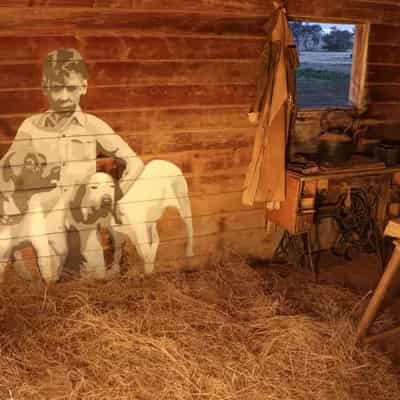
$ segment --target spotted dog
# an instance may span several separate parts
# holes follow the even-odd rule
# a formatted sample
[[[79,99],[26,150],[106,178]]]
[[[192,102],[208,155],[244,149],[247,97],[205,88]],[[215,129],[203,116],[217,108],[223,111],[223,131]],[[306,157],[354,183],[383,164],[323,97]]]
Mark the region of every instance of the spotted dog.
[[[119,273],[119,262],[121,258],[121,247],[118,236],[109,228],[115,224],[115,184],[113,178],[105,173],[98,172],[92,175],[86,184],[81,184],[70,199],[62,198],[47,217],[49,229],[49,242],[55,253],[61,258],[61,266],[65,263],[67,256],[72,255],[76,259],[80,260],[80,276],[84,278],[106,279]],[[108,229],[114,244],[114,262],[111,268],[106,267],[100,233],[101,229]],[[67,242],[67,234],[74,231],[79,239],[70,247]]]
[[[4,280],[4,272],[8,262],[19,248],[31,244],[37,256],[37,262],[42,278],[48,282],[57,280],[57,275],[52,260],[52,253],[47,240],[47,228],[44,213],[39,202],[35,198],[35,194],[42,192],[53,190],[59,177],[59,168],[55,167],[45,177],[44,172],[47,164],[44,155],[32,152],[27,152],[24,158],[23,163],[15,168],[11,166],[11,160],[16,153],[11,153],[6,157],[3,170],[3,179],[7,182],[13,182],[14,190],[6,193],[0,193],[0,281]]]

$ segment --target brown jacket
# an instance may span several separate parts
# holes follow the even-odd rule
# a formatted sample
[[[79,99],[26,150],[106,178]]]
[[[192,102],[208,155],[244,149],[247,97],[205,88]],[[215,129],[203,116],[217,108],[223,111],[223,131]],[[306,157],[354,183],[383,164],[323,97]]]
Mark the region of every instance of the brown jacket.
[[[251,161],[247,172],[242,200],[244,204],[251,205],[255,202],[279,202],[285,200],[285,180],[286,148],[288,143],[289,133],[293,130],[296,117],[296,81],[295,70],[299,65],[298,55],[286,17],[286,11],[282,8],[278,8],[272,14],[264,27],[268,37],[261,57],[260,74],[258,81],[255,100],[249,114],[257,117],[258,122]]]

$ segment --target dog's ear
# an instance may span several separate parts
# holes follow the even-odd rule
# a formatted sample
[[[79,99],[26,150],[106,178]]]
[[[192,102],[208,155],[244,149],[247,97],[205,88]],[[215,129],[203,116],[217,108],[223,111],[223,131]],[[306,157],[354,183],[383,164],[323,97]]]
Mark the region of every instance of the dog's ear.
[[[85,194],[86,189],[85,185],[80,185],[77,190],[75,195],[73,199],[70,203],[70,210],[73,217],[77,222],[84,222],[87,218],[87,214],[88,210],[86,208],[82,210],[82,200]]]
[[[120,207],[118,207],[115,203],[114,208],[112,212],[112,215],[115,221],[118,225],[121,225],[123,223],[122,220],[123,213],[120,211]]]
[[[47,159],[44,154],[40,153],[38,153],[37,156],[39,162],[42,166],[46,166],[47,164]]]
[[[3,205],[6,200],[6,198],[2,192],[0,192],[0,215],[4,215],[5,214],[4,207]]]
[[[10,180],[14,180],[17,178],[13,171],[12,166],[11,168],[10,160],[15,154],[15,152],[12,152],[5,158],[4,165],[2,169],[3,171],[3,177],[5,181],[5,182],[9,182]]]
[[[124,195],[121,189],[120,185],[118,181],[114,180],[115,186],[115,202],[119,201],[123,196]]]

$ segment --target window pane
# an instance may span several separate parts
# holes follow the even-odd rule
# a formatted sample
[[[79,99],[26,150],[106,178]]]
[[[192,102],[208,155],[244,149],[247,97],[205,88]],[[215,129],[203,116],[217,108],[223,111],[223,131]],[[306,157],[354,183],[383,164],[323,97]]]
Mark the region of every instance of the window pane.
[[[297,71],[297,84],[298,106],[305,107],[349,106],[349,92],[352,68],[355,25],[343,24],[312,23],[299,21],[291,21],[290,23],[299,53],[301,65]]]

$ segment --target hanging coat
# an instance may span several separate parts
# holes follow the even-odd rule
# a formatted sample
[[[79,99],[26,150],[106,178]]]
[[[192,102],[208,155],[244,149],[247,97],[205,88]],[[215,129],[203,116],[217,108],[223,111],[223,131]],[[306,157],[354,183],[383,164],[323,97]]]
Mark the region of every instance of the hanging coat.
[[[261,59],[260,75],[257,85],[256,98],[248,117],[256,117],[258,121],[253,148],[252,157],[246,176],[242,200],[243,204],[251,205],[255,202],[267,202],[267,208],[279,208],[279,203],[285,199],[286,150],[290,133],[294,127],[296,116],[296,81],[295,70],[299,65],[298,55],[288,23],[286,15],[286,10],[282,7],[278,7],[271,15],[264,28],[267,34],[268,40],[264,48]]]

